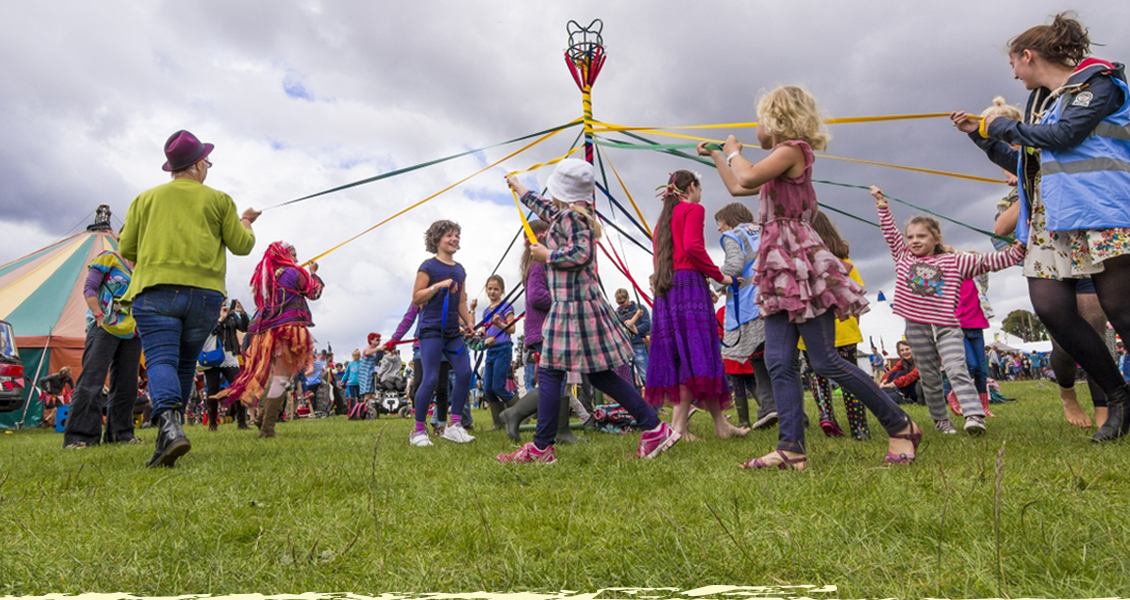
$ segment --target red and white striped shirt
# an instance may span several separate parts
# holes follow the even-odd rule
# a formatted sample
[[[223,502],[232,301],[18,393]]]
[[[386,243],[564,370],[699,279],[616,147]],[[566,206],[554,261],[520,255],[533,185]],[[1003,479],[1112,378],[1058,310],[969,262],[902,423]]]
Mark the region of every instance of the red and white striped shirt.
[[[951,327],[960,327],[956,312],[962,281],[989,272],[999,271],[1016,264],[1026,255],[1023,247],[1014,245],[1003,251],[987,253],[946,253],[919,257],[909,250],[888,205],[877,205],[882,234],[890,248],[896,266],[895,289],[893,312],[912,322]]]

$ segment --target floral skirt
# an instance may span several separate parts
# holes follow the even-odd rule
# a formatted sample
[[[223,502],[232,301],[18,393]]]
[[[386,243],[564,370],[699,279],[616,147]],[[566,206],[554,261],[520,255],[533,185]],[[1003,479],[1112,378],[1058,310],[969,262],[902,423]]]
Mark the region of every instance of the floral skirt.
[[[1045,206],[1037,198],[1032,204],[1029,225],[1030,230],[1026,255],[1022,272],[1026,278],[1053,279],[1085,278],[1103,270],[1102,261],[1130,253],[1130,228],[1115,228],[1084,230],[1068,230],[1055,232],[1046,230]]]
[[[285,324],[251,336],[248,349],[244,354],[245,362],[240,374],[228,389],[226,396],[220,396],[225,407],[230,405],[237,400],[248,406],[257,406],[264,394],[271,378],[276,360],[280,360],[291,377],[305,370],[312,363],[313,341],[305,325]]]
[[[652,322],[651,345],[646,381],[645,399],[651,406],[662,406],[665,401],[676,404],[684,400],[695,402],[720,402],[723,409],[731,405],[731,397],[722,359],[718,328],[706,281],[699,272],[678,269],[675,273],[674,285],[665,295],[656,297]]]

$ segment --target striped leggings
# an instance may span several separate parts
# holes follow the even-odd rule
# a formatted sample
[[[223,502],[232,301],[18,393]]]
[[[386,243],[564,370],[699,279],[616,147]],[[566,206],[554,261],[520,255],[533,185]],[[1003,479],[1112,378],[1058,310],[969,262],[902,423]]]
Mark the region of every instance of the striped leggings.
[[[947,327],[906,321],[906,337],[911,347],[920,376],[920,381],[931,418],[936,421],[948,419],[947,405],[943,392],[942,376],[940,367],[944,368],[965,416],[984,416],[984,412],[966,363],[964,332],[960,327]]]

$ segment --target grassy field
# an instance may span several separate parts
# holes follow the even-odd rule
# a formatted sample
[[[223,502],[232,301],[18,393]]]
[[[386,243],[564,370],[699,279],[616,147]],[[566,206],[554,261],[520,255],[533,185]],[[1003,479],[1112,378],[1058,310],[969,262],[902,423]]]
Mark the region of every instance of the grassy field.
[[[924,407],[911,407],[912,416],[928,429],[915,466],[880,467],[887,440],[872,418],[873,441],[825,438],[815,426],[809,429],[810,469],[805,472],[741,472],[737,464],[774,447],[776,430],[751,433],[746,439],[716,441],[706,414],[691,421],[702,442],[679,444],[654,462],[631,459],[639,435],[586,434],[591,443],[559,448],[557,465],[498,465],[492,457],[513,447],[501,432],[476,432],[479,441],[466,447],[442,442],[427,450],[408,447],[409,420],[346,421],[343,417],[281,424],[278,439],[264,441],[229,424],[216,433],[189,426],[193,449],[173,470],[144,470],[155,433],[145,429],[146,445],[63,451],[60,434],[35,430],[0,436],[0,594],[26,595],[53,592],[128,592],[145,595],[331,592],[583,591],[629,586],[689,589],[705,585],[776,586],[807,584],[837,588],[806,594],[816,598],[1027,597],[1084,598],[1130,595],[1130,446],[1090,444],[1089,433],[1066,425],[1053,387],[1019,382],[1003,389],[1020,402],[998,406],[983,438],[934,434]],[[475,422],[490,423],[484,411]]]

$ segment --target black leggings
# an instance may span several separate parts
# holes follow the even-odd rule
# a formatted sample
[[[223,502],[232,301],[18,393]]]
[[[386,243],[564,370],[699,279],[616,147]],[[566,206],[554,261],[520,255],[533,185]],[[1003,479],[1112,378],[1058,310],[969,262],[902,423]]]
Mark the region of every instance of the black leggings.
[[[1077,279],[1056,280],[1028,278],[1030,298],[1036,313],[1054,338],[1084,369],[1090,378],[1108,395],[1125,384],[1103,339],[1079,313],[1076,295]],[[1124,255],[1103,261],[1104,272],[1092,275],[1100,305],[1118,334],[1125,339],[1130,339],[1130,278],[1130,255]]]

